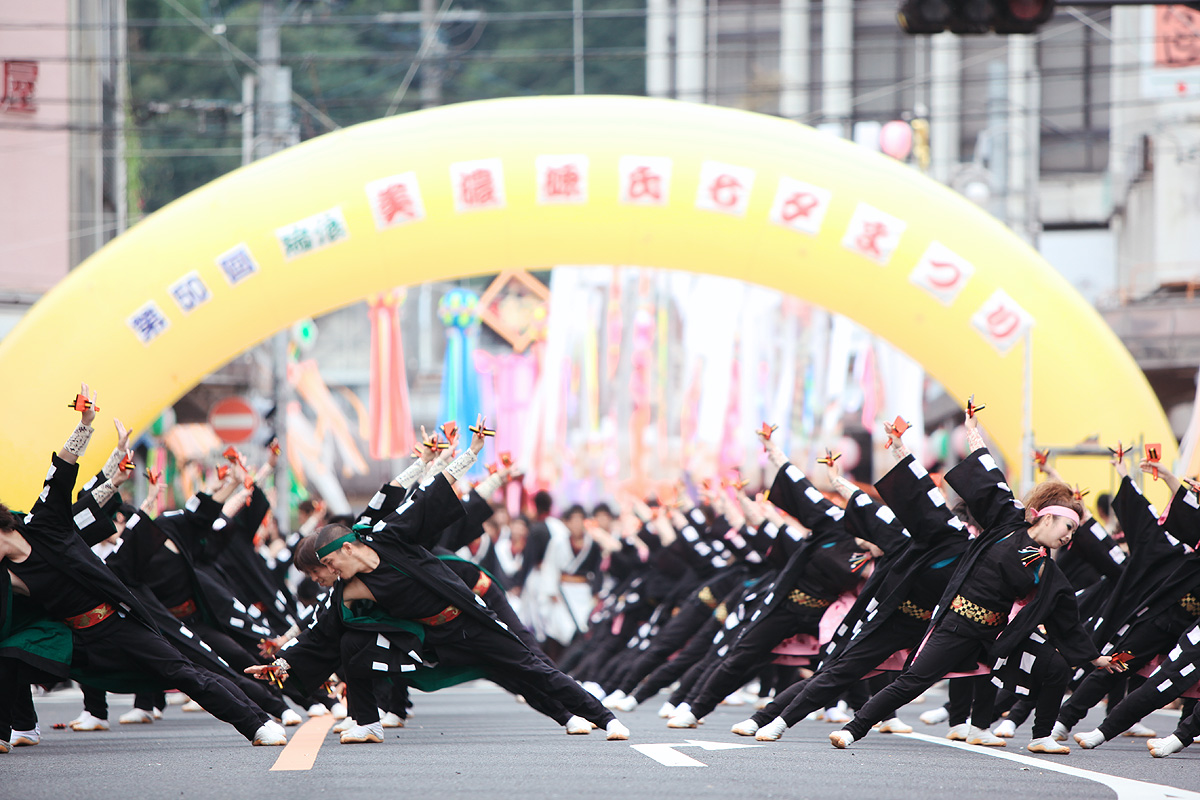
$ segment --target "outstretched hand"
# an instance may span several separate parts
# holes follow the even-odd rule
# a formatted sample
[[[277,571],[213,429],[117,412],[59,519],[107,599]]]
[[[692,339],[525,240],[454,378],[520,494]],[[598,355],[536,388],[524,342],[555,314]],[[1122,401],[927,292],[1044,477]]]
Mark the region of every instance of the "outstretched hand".
[[[129,449],[129,442],[131,431],[125,428],[119,419],[114,418],[113,422],[118,436],[118,441],[115,449],[123,452]]]
[[[486,441],[484,418],[481,413],[477,418],[476,424],[472,429],[472,438],[469,446],[469,450],[476,455],[481,452]]]
[[[85,408],[81,412],[81,422],[86,425],[91,425],[95,418],[97,413],[96,404],[96,393],[90,390],[86,383],[81,383],[81,389],[80,393],[89,401]]]

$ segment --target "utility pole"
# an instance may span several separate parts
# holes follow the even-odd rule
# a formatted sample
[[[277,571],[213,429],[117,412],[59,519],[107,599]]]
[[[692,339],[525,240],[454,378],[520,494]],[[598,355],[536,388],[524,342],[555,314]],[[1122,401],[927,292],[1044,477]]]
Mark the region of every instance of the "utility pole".
[[[280,65],[281,51],[281,15],[278,0],[262,0],[258,41],[258,59],[257,92],[244,84],[242,96],[252,95],[255,110],[253,135],[249,138],[250,160],[270,155],[296,143],[298,139],[298,133],[292,121],[291,108],[291,70]],[[281,450],[274,476],[276,491],[275,513],[280,534],[290,533],[290,481],[287,439],[287,409],[291,399],[287,373],[290,332],[286,329],[277,333],[271,341],[275,414],[274,427]]]

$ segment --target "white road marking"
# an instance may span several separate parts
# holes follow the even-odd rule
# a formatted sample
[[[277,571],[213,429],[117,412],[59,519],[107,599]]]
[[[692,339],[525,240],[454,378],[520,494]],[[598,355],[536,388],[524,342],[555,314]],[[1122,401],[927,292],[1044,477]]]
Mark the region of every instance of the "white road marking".
[[[664,766],[675,767],[704,767],[708,765],[679,752],[674,748],[685,747],[699,747],[707,751],[742,749],[759,747],[763,745],[753,745],[695,740],[687,740],[683,743],[641,744],[630,746],[635,750],[651,758]]]
[[[1017,762],[1035,768],[1053,771],[1102,783],[1117,793],[1117,800],[1200,800],[1200,793],[1163,785],[1146,782],[1073,767],[1051,760],[1052,756],[1038,758],[1001,751],[997,748],[981,747],[918,733],[892,735],[915,739]]]

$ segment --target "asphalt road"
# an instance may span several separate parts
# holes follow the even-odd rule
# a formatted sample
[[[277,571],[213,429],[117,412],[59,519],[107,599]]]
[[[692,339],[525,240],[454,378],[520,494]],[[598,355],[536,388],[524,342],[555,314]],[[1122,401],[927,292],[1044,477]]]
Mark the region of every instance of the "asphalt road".
[[[477,683],[429,695],[415,693],[414,717],[407,728],[390,730],[384,744],[340,745],[332,732],[325,735],[310,770],[271,771],[283,752],[293,761],[301,748],[252,748],[231,728],[202,713],[185,713],[173,705],[155,725],[116,725],[115,718],[132,705],[129,697],[111,697],[113,731],[92,733],[50,729],[54,723],[72,720],[81,709],[78,691],[59,692],[37,700],[44,736],[41,744],[0,756],[0,798],[193,798],[426,797],[501,800],[535,798],[748,798],[908,800],[1026,798],[1069,800],[1182,798],[1200,800],[1200,746],[1160,761],[1149,757],[1143,740],[1123,738],[1088,753],[1075,748],[1067,757],[1032,756],[1024,750],[1028,732],[1023,730],[1002,750],[942,745],[945,726],[923,726],[915,719],[926,706],[910,706],[900,714],[928,738],[873,734],[847,751],[832,750],[826,737],[834,727],[824,722],[802,722],[779,742],[755,747],[717,748],[757,743],[730,733],[729,726],[749,715],[747,708],[720,707],[695,731],[671,731],[654,713],[662,699],[621,717],[633,732],[630,742],[607,742],[599,730],[588,736],[566,736],[557,726],[489,684]],[[1173,729],[1176,714],[1157,713],[1148,720],[1162,735]],[[643,753],[646,749],[666,760],[693,761],[693,766],[667,766]],[[1101,782],[1109,776],[1130,779],[1114,788]],[[1047,766],[1064,766],[1076,772],[1066,775]],[[683,745],[673,751],[648,745]]]

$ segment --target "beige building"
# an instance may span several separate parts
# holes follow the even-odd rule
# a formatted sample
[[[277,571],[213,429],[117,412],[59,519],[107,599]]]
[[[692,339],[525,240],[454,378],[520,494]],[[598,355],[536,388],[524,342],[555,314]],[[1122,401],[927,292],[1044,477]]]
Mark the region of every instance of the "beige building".
[[[3,97],[0,101],[0,261],[0,335],[6,334],[33,301],[65,276],[67,272],[126,227],[123,138],[125,10],[124,0],[0,0],[0,67],[3,71]]]

